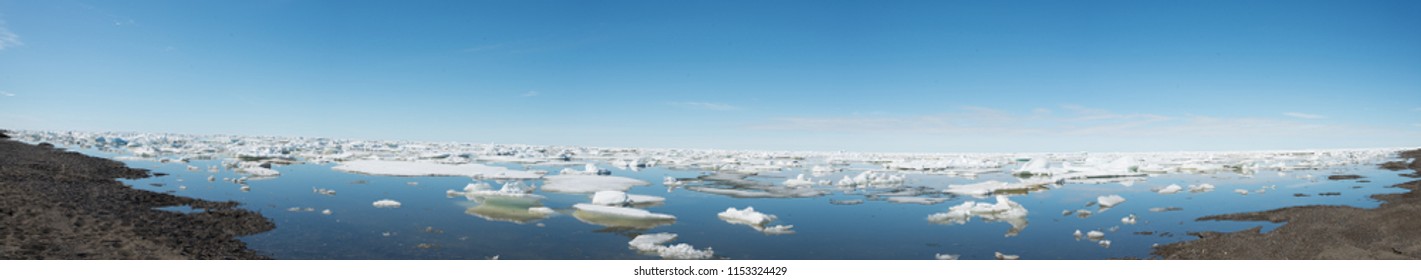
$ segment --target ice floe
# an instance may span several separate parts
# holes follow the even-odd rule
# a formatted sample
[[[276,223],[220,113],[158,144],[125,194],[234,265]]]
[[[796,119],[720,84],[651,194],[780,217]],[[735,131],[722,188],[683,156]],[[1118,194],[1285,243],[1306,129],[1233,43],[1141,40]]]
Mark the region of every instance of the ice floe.
[[[662,245],[675,239],[678,235],[671,233],[654,233],[652,234],[642,234],[635,237],[627,243],[630,248],[641,253],[657,255],[665,259],[710,259],[714,254],[713,249],[708,247],[703,250],[698,250],[690,245],[683,243],[668,246]]]
[[[927,218],[931,223],[946,224],[964,224],[970,221],[972,217],[978,217],[986,221],[997,221],[1009,223],[1012,227],[1005,236],[1015,236],[1028,225],[1026,218],[1028,210],[1005,196],[998,195],[995,203],[969,201],[952,207],[946,212],[931,214]]]
[[[1170,185],[1165,187],[1157,191],[1157,193],[1162,194],[1174,194],[1179,192],[1183,190],[1183,187],[1180,186],[1176,184],[1172,184]]]
[[[635,186],[642,186],[651,184],[647,182],[631,178],[612,176],[584,175],[556,175],[546,177],[542,190],[551,192],[568,193],[594,193],[598,191],[610,190],[619,191],[626,191]]]
[[[667,224],[674,223],[676,219],[674,215],[655,213],[642,209],[632,208],[607,206],[583,203],[572,205],[576,211],[572,214],[578,219],[589,223],[611,227],[644,228],[649,228]]]
[[[506,168],[479,164],[462,164],[454,165],[429,162],[389,161],[379,160],[359,160],[344,162],[331,168],[334,170],[355,173],[391,176],[462,176],[476,178],[501,179],[536,179],[542,177],[542,175],[527,171],[510,170]]]
[[[1119,195],[1108,195],[1106,196],[1098,196],[1096,202],[1103,208],[1108,208],[1113,207],[1127,200]]]
[[[382,199],[372,203],[373,206],[379,208],[397,208],[401,207],[401,203],[397,201],[388,199]]]

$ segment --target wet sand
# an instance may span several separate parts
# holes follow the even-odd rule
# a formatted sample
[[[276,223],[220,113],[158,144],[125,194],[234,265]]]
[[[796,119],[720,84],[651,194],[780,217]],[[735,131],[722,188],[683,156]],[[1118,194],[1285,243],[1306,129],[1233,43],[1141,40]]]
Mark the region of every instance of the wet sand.
[[[0,259],[266,259],[235,238],[271,230],[275,225],[258,213],[238,208],[236,202],[215,202],[135,189],[116,180],[120,178],[134,179],[149,177],[148,170],[128,168],[119,162],[60,150],[47,144],[31,145],[6,139],[0,130]],[[188,214],[154,209],[169,206],[186,206],[200,210]]]
[[[1298,206],[1259,212],[1206,216],[1197,220],[1266,221],[1285,224],[1267,233],[1259,233],[1259,228],[1229,233],[1207,232],[1193,233],[1201,239],[1159,246],[1153,253],[1165,259],[1335,259],[1361,260],[1382,259],[1421,259],[1421,222],[1421,179],[1393,186],[1410,190],[1406,193],[1373,195],[1372,198],[1384,202],[1378,208],[1368,209],[1340,206]],[[1380,167],[1391,170],[1411,169],[1417,172],[1401,176],[1414,177],[1421,172],[1421,158],[1407,164],[1405,160],[1421,157],[1421,150],[1401,152],[1402,161],[1385,163]]]

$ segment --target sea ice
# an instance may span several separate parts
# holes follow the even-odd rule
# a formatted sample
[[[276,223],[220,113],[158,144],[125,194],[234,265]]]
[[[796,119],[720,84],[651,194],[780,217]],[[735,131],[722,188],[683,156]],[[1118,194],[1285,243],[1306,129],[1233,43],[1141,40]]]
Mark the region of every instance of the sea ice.
[[[400,202],[388,199],[382,199],[372,203],[373,206],[379,208],[398,208],[402,205]]]
[[[1109,195],[1107,196],[1099,196],[1097,199],[1097,203],[1104,208],[1114,207],[1114,206],[1127,200],[1118,195]]]
[[[951,254],[935,254],[935,259],[940,260],[958,260],[960,256],[961,255]]]
[[[1163,188],[1156,192],[1160,193],[1158,194],[1172,194],[1180,192],[1183,188],[1180,186],[1176,184],[1172,184]]]
[[[536,179],[542,176],[532,172],[511,170],[503,167],[490,166],[479,164],[465,164],[453,165],[430,162],[387,161],[382,160],[357,160],[342,163],[332,168],[334,170],[355,173],[392,176],[464,176],[476,178],[505,179]]]
[[[633,187],[638,186],[649,185],[650,183],[640,180],[630,178],[614,176],[582,175],[557,175],[547,177],[545,183],[542,187],[543,191],[566,193],[592,193],[605,190],[626,191]]]

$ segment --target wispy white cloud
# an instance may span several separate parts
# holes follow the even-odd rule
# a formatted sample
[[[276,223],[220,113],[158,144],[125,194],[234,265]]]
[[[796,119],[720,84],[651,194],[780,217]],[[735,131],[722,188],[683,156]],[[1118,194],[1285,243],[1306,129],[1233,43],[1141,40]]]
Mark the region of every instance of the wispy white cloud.
[[[8,97],[12,97],[17,95],[15,94],[10,92],[4,91],[0,91],[0,96]]]
[[[1295,112],[1287,112],[1283,115],[1295,118],[1306,119],[1323,119],[1327,118],[1326,116],[1311,114]]]
[[[722,111],[739,110],[742,108],[735,106],[731,105],[722,103],[704,102],[672,102],[669,104],[676,106],[687,108],[696,109],[709,110]]]
[[[0,20],[0,51],[5,49],[23,45],[18,35],[9,30],[7,24],[2,20]]]
[[[523,97],[532,97],[539,96],[540,94],[540,92],[536,91],[529,91],[520,95]]]

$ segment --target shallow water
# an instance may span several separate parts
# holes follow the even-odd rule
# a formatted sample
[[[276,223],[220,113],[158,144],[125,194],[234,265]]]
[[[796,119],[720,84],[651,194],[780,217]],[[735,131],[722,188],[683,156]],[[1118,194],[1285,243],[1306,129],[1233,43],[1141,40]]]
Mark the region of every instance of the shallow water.
[[[640,179],[653,184],[630,189],[628,193],[666,197],[666,203],[646,208],[652,212],[676,215],[676,222],[644,229],[596,225],[571,214],[571,205],[588,201],[591,195],[535,192],[548,197],[541,204],[558,212],[545,218],[445,195],[446,190],[460,190],[473,180],[463,177],[392,177],[344,173],[331,170],[331,164],[303,164],[273,167],[282,173],[277,178],[247,181],[250,191],[241,191],[239,185],[221,179],[243,177],[227,168],[210,174],[206,167],[220,164],[219,160],[198,160],[187,163],[162,163],[140,160],[124,160],[129,165],[172,175],[125,181],[138,188],[210,200],[235,200],[275,221],[276,230],[242,238],[252,249],[279,259],[488,259],[496,256],[501,259],[658,259],[629,249],[626,243],[639,233],[671,232],[680,235],[673,243],[687,243],[699,248],[712,247],[717,257],[736,259],[930,259],[936,254],[958,254],[964,259],[993,259],[994,252],[1021,255],[1023,259],[1076,259],[1149,258],[1152,245],[1195,239],[1187,233],[1199,231],[1234,231],[1260,226],[1269,231],[1280,224],[1261,222],[1194,221],[1195,217],[1314,204],[1344,205],[1371,208],[1380,204],[1368,196],[1403,191],[1389,186],[1406,181],[1397,173],[1362,165],[1316,170],[1266,171],[1255,174],[1168,174],[1152,176],[1128,186],[1117,183],[1063,185],[1009,198],[1028,209],[1027,224],[1014,236],[1007,236],[1012,224],[975,218],[964,224],[934,224],[926,217],[967,201],[995,202],[991,197],[952,196],[935,192],[948,186],[989,180],[1014,181],[1007,173],[988,173],[972,179],[926,174],[909,174],[905,187],[927,187],[930,196],[947,199],[934,205],[891,203],[883,195],[903,188],[846,189],[816,186],[830,194],[811,198],[738,198],[661,185],[663,177],[693,178],[705,172],[659,168],[628,170],[611,168],[613,175]],[[794,225],[795,234],[767,235],[747,226],[727,223],[715,215],[729,207],[748,207],[780,217],[774,224]],[[1173,184],[1184,186],[1202,183],[1217,185],[1213,192],[1158,194],[1151,189]],[[1073,238],[1073,231],[1103,230],[1112,246],[1105,248],[1093,241]],[[795,169],[756,175],[749,180],[777,183],[806,171]],[[1098,206],[1086,206],[1099,196],[1115,194],[1128,201],[1102,212]],[[554,174],[564,166],[524,166],[516,164],[493,164],[518,169],[544,169]],[[855,165],[849,170],[815,178],[835,180],[872,165]],[[403,203],[401,208],[374,208],[371,202],[389,198]],[[1359,174],[1367,181],[1325,179],[1333,174]],[[1096,213],[1086,218],[1062,214],[1064,210],[1086,209]],[[859,205],[833,205],[829,200],[864,200]],[[1121,217],[1137,215],[1137,224],[1122,224]],[[116,155],[88,149],[81,152],[111,158]],[[1156,207],[1180,207],[1180,211],[1150,212]],[[314,193],[313,188],[336,190],[334,196]],[[1263,186],[1277,186],[1264,193],[1256,193]],[[1249,195],[1236,194],[1235,189],[1249,189]],[[1339,192],[1337,196],[1320,196],[1326,192]]]

